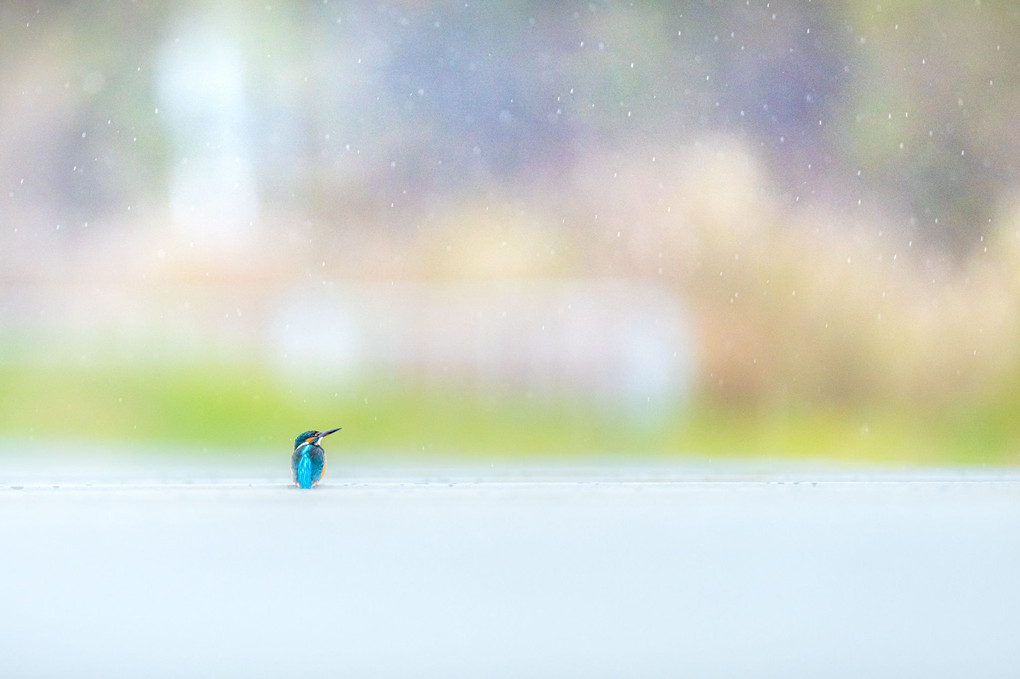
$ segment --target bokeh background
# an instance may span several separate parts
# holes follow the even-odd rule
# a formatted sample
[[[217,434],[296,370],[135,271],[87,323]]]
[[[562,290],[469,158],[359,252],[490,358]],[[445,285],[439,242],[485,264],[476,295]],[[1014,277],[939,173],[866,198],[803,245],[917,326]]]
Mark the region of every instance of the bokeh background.
[[[919,464],[1020,462],[1020,10],[1014,2],[442,2],[402,1],[12,2],[0,5],[0,440],[13,456],[30,444],[242,456],[278,456],[302,429],[345,426],[330,447],[376,455],[552,456],[600,454],[818,457]]]

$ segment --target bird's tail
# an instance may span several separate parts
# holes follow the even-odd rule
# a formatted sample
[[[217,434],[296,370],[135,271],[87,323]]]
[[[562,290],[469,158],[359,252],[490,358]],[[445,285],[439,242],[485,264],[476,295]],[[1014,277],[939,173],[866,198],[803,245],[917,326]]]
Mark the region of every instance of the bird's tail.
[[[303,452],[300,457],[297,466],[296,476],[299,487],[305,489],[310,489],[312,484],[312,466],[310,458],[307,452]]]

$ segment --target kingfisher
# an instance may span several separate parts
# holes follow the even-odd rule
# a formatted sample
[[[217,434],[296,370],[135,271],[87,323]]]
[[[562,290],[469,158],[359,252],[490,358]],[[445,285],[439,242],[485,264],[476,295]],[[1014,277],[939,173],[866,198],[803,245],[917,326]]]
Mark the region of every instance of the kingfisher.
[[[323,432],[312,430],[304,432],[297,436],[292,457],[292,467],[294,483],[304,489],[312,488],[320,482],[324,474],[326,465],[325,451],[319,444],[322,438],[338,431],[342,428],[340,427]]]

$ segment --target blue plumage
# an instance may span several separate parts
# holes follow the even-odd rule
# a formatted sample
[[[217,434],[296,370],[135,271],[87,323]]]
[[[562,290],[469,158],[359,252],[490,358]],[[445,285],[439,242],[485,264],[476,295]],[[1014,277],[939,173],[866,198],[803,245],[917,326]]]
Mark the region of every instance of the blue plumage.
[[[300,488],[307,489],[315,486],[320,482],[325,472],[326,460],[324,449],[319,444],[321,439],[341,429],[340,427],[323,432],[312,430],[304,432],[295,439],[295,447],[292,456],[292,464],[293,480]]]
[[[312,480],[312,465],[308,451],[311,446],[305,443],[300,450],[300,456],[296,467],[295,478],[299,487],[306,489],[311,488]]]

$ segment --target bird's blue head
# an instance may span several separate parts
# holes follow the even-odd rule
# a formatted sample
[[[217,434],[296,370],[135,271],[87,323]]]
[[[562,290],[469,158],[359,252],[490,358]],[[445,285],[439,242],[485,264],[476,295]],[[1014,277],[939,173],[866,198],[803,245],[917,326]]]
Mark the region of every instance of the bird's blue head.
[[[324,432],[313,430],[306,431],[297,436],[295,440],[295,450],[306,443],[314,445],[318,445],[320,440],[325,437],[340,430],[341,426]]]

